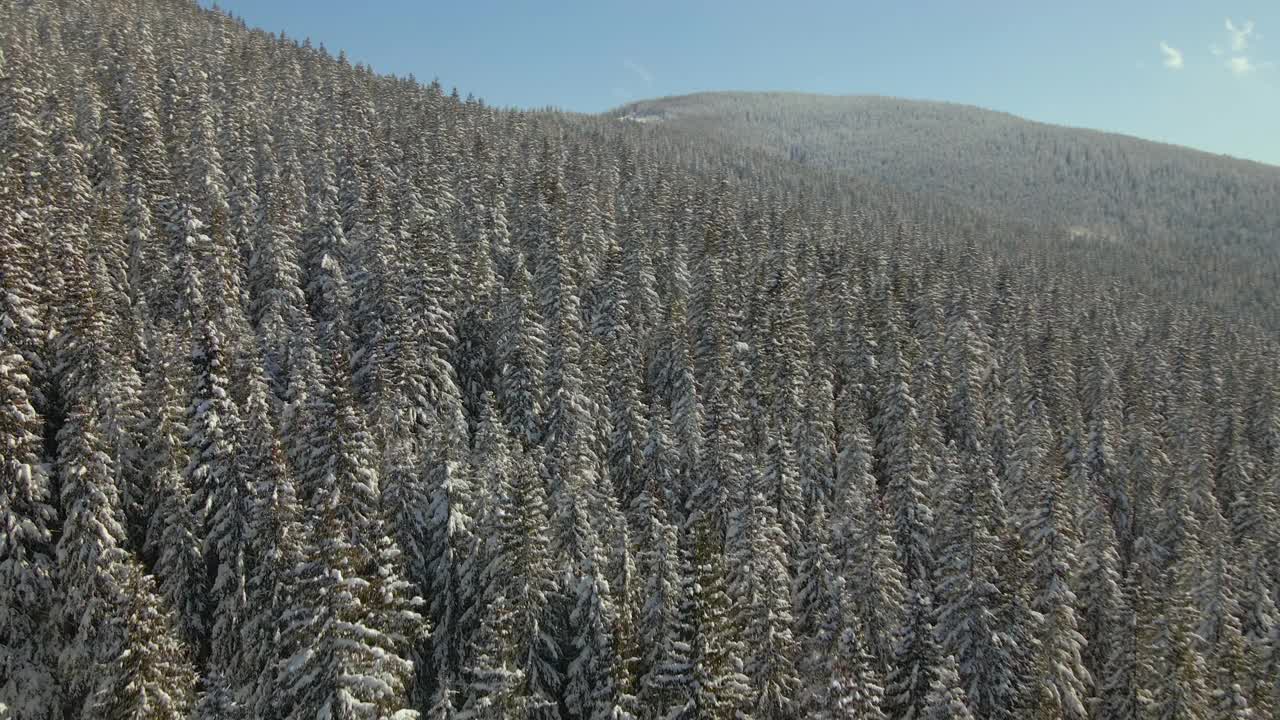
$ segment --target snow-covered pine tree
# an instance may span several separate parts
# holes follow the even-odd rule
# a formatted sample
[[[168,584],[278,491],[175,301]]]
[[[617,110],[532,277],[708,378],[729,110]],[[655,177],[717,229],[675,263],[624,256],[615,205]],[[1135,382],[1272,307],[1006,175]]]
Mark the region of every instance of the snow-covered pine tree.
[[[519,438],[526,448],[541,441],[544,406],[543,397],[544,374],[546,370],[546,336],[544,327],[535,310],[531,287],[532,279],[521,256],[516,257],[508,284],[502,287],[499,295],[494,350],[498,376],[496,391],[503,418],[511,432]]]
[[[91,716],[183,717],[191,703],[196,678],[185,648],[175,635],[170,615],[162,609],[152,581],[125,549],[121,502],[111,473],[110,460],[97,429],[100,417],[93,406],[76,403],[59,435],[59,468],[65,523],[57,546],[63,642],[60,666],[63,694],[57,701],[66,712]]]
[[[461,720],[481,720],[492,717],[518,717],[527,706],[527,699],[520,691],[524,675],[510,655],[515,643],[510,634],[515,616],[511,601],[504,596],[488,597],[487,611],[475,635],[469,654],[469,664],[463,673],[466,683],[464,702],[457,716]]]
[[[824,676],[827,682],[821,705],[812,717],[828,720],[863,718],[867,720],[882,720],[887,717],[883,709],[884,682],[873,667],[875,661],[861,642],[857,630],[852,626],[848,626],[841,632],[834,650],[827,658],[828,669]]]
[[[19,353],[30,366],[30,385],[38,390],[43,383],[49,358],[42,354],[44,331],[40,308],[47,290],[38,279],[39,242],[45,238],[52,203],[48,201],[51,178],[41,172],[40,166],[48,149],[48,126],[40,117],[44,103],[44,83],[47,79],[31,56],[28,44],[21,34],[14,33],[0,56],[0,135],[8,151],[0,168],[0,251],[0,276],[4,293],[0,295],[0,315],[4,319],[1,330],[11,351]],[[44,412],[42,397],[30,398],[36,410]]]
[[[948,656],[942,660],[936,677],[931,683],[924,720],[971,720],[974,716],[971,711],[959,677],[957,662],[953,656]]]
[[[887,672],[893,661],[895,632],[902,622],[902,607],[906,595],[904,580],[884,503],[877,493],[870,442],[864,423],[857,415],[862,408],[847,395],[845,400],[854,405],[845,411],[838,458],[834,507],[833,548],[845,585],[849,606],[866,633],[864,642],[880,672]]]
[[[79,399],[70,409],[59,433],[58,467],[63,525],[57,544],[59,632],[63,640],[59,665],[62,692],[57,700],[64,712],[79,715],[92,709],[95,695],[111,681],[94,670],[98,664],[114,660],[113,625],[118,621],[116,599],[121,596],[119,568],[129,560],[122,547],[125,535],[109,455],[105,452],[98,426],[100,416],[93,405]]]
[[[1126,697],[1132,697],[1130,670],[1122,666],[1132,661],[1131,650],[1136,629],[1132,624],[1132,609],[1124,591],[1115,541],[1102,495],[1092,492],[1092,504],[1083,521],[1087,531],[1079,547],[1078,560],[1073,583],[1078,601],[1078,616],[1079,630],[1089,643],[1082,650],[1083,666],[1094,680],[1092,717],[1097,717],[1109,706],[1116,713]]]
[[[940,538],[940,556],[947,559],[938,566],[938,595],[937,634],[944,653],[955,655],[968,702],[975,715],[994,718],[1014,717],[1017,685],[1014,660],[1015,644],[1014,628],[1007,626],[997,617],[1005,601],[997,566],[1003,552],[1000,529],[1004,508],[997,483],[988,462],[960,452],[953,443],[948,449],[949,458],[945,461],[943,479],[947,486],[944,517],[945,529]]]
[[[480,602],[493,609],[493,618],[482,618],[479,633],[473,641],[471,658],[467,671],[467,702],[474,708],[480,699],[506,690],[490,690],[488,683],[502,681],[514,684],[510,701],[521,715],[552,718],[562,682],[559,645],[549,626],[550,604],[557,591],[555,569],[551,561],[547,531],[548,513],[546,491],[540,475],[540,450],[527,455],[514,446],[512,466],[497,488],[496,507],[487,539],[487,562],[480,576]],[[491,621],[492,630],[484,629]]]
[[[33,405],[32,367],[8,332],[11,316],[0,317],[0,376],[0,443],[6,448],[0,466],[0,609],[0,681],[0,702],[15,719],[30,720],[53,717],[58,699],[55,597],[54,526],[57,520],[50,496],[51,488],[48,466],[41,461],[43,424]],[[11,297],[9,288],[0,286],[0,292]]]
[[[327,152],[318,153],[311,164],[309,183],[312,187],[310,201],[309,223],[303,234],[305,293],[318,336],[326,337],[338,330],[346,330],[351,309],[351,293],[346,267],[347,241],[338,204],[338,191],[336,173],[331,155]]]
[[[174,474],[159,483],[157,489],[161,494],[152,523],[152,536],[155,540],[157,556],[154,569],[160,581],[160,591],[175,612],[178,632],[194,653],[202,646],[208,636],[207,566],[202,551],[202,529],[197,519],[194,499],[182,477]]]
[[[911,593],[919,581],[924,588],[931,588],[933,580],[933,514],[927,502],[928,471],[921,461],[916,406],[909,389],[909,378],[900,349],[895,345],[891,351],[885,374],[888,385],[876,421],[879,439],[875,455],[882,459],[888,477],[884,478],[886,503],[894,518],[893,535],[905,585]]]
[[[205,688],[201,693],[192,717],[196,720],[236,720],[244,716],[243,709],[237,702],[225,677],[217,673],[210,673],[204,681]]]
[[[714,529],[710,517],[703,516],[696,524],[687,524],[681,528],[679,539],[681,602],[678,613],[679,641],[661,668],[659,678],[672,694],[671,704],[659,715],[676,720],[692,720],[703,717],[728,718],[747,712],[751,689],[742,670],[743,645],[733,633],[728,616],[729,601],[724,589],[726,571],[723,556],[711,552]]]
[[[825,673],[819,669],[836,650],[844,626],[845,580],[837,574],[837,562],[831,551],[828,536],[830,525],[818,498],[809,498],[812,509],[805,513],[812,520],[802,531],[802,545],[796,553],[794,576],[791,588],[793,632],[798,650],[795,657],[796,672],[803,687],[795,699],[797,708],[809,708],[808,713],[818,706],[826,688]]]
[[[564,702],[571,717],[587,720],[628,720],[634,717],[629,709],[634,699],[625,693],[621,672],[623,668],[616,640],[615,614],[609,596],[609,585],[597,574],[601,558],[597,557],[591,561],[578,582],[573,609],[570,615],[570,625],[574,630],[572,642],[575,654],[569,662],[565,675]]]
[[[637,664],[637,704],[643,714],[652,709],[655,713],[670,706],[674,699],[671,689],[673,670],[685,667],[688,662],[687,638],[682,635],[688,629],[682,626],[681,606],[683,599],[677,530],[668,522],[664,506],[654,498],[650,515],[648,536],[642,539],[642,550],[638,562],[644,582],[643,603],[638,621],[638,635],[636,646],[640,654]],[[646,490],[642,497],[651,498],[651,490]]]
[[[300,171],[295,157],[285,156],[286,173],[282,174],[266,136],[259,139],[257,181],[258,209],[251,231],[251,250],[248,263],[249,318],[261,337],[264,368],[274,394],[282,398],[290,381],[287,361],[290,329],[297,327],[307,306],[303,290],[298,245],[301,235],[301,200],[296,197],[302,193]]]
[[[109,669],[105,674],[110,680],[111,686],[90,699],[93,717],[153,718],[157,720],[183,720],[190,717],[199,679],[188,648],[175,632],[174,619],[157,593],[153,577],[144,574],[137,562],[126,562],[114,569],[119,576],[120,596],[115,600],[118,616],[111,621],[115,656],[100,666]]]
[[[291,573],[300,560],[302,535],[301,513],[292,476],[285,460],[283,448],[275,434],[270,404],[270,391],[266,378],[256,373],[250,375],[244,410],[244,430],[237,458],[237,467],[250,485],[247,556],[250,569],[245,582],[247,613],[240,625],[241,640],[231,673],[223,678],[240,704],[260,716],[266,716],[274,692],[275,668],[280,659],[281,617],[290,600],[292,581]]]
[[[245,614],[245,582],[249,487],[236,464],[237,446],[241,439],[241,424],[239,411],[229,393],[229,369],[221,335],[211,319],[199,324],[192,351],[195,382],[187,415],[188,434],[186,440],[189,458],[184,478],[192,494],[193,510],[203,544],[202,552],[208,575],[197,587],[208,587],[210,596],[206,629],[208,634],[195,649],[202,663],[207,657],[220,672],[229,673],[240,642],[239,625]]]
[[[917,581],[908,591],[903,623],[896,631],[894,661],[887,679],[885,691],[885,714],[892,720],[920,720],[924,718],[927,705],[927,696],[934,679],[941,656],[935,639],[932,593],[922,581]]]
[[[1157,655],[1155,687],[1151,689],[1152,709],[1161,720],[1185,719],[1202,720],[1209,718],[1211,697],[1209,685],[1212,680],[1198,647],[1198,639],[1194,634],[1194,617],[1186,572],[1181,561],[1177,561],[1164,575],[1168,595],[1163,598],[1159,614],[1154,616],[1155,635],[1151,640]]]
[[[349,388],[349,365],[345,362],[344,340],[339,333],[331,349],[337,360],[327,376],[328,394],[316,400],[315,452],[319,468],[303,505],[312,525],[295,572],[299,585],[282,617],[284,661],[279,664],[278,695],[289,719],[352,712],[357,708],[393,716],[408,711],[413,664],[408,658],[411,647],[423,640],[428,624],[418,610],[422,602],[404,581],[401,554],[387,534],[379,511],[378,480],[371,439]]]
[[[797,648],[791,629],[792,619],[785,551],[785,536],[779,526],[775,509],[761,493],[760,470],[757,466],[730,518],[730,535],[725,545],[730,561],[728,591],[731,597],[743,599],[733,607],[732,621],[745,649],[743,669],[752,692],[751,703],[754,717],[779,720],[792,715],[800,687],[794,664]]]
[[[426,548],[425,591],[429,603],[432,626],[429,681],[433,683],[457,676],[462,670],[467,641],[462,615],[476,600],[471,589],[463,581],[464,562],[473,553],[476,540],[471,514],[472,491],[467,465],[458,461],[450,439],[444,435],[454,426],[437,420],[430,447],[424,453],[425,490],[429,504],[425,509],[424,533],[421,540]],[[452,441],[464,443],[466,438]]]
[[[1038,626],[1040,650],[1032,675],[1032,682],[1038,690],[1033,695],[1038,716],[1078,720],[1088,719],[1087,703],[1093,678],[1084,664],[1083,653],[1088,641],[1078,628],[1076,607],[1079,602],[1070,585],[1079,562],[1073,521],[1059,471],[1047,477],[1039,506],[1021,525],[1030,554],[1034,589],[1032,608],[1043,620]]]

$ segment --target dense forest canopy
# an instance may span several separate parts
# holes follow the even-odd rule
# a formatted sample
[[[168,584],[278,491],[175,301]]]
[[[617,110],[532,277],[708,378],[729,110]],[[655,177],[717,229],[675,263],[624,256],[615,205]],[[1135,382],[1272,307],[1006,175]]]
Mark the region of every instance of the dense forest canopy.
[[[1110,265],[1101,262],[1093,271],[1176,298],[1191,299],[1280,330],[1280,167],[1107,133],[1042,124],[970,106],[872,96],[839,97],[790,93],[706,93],[632,103],[608,114],[751,149],[805,166],[837,171],[930,198],[941,198],[1019,221],[1051,226],[1078,240],[1124,246]]]
[[[1133,288],[1092,270],[1123,259],[1134,277],[1161,271],[1145,252],[1077,242],[1013,208],[972,208],[668,127],[543,111],[500,110],[411,78],[396,78],[182,0],[24,0],[0,3],[0,713],[8,718],[536,718],[542,720],[865,718],[1243,719],[1280,717],[1280,350],[1270,330],[1172,298],[1197,275]]]

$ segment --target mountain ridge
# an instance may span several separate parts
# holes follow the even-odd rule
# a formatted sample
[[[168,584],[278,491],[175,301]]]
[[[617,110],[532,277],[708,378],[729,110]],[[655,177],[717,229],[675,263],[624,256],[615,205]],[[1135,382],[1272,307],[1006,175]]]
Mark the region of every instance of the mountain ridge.
[[[1276,163],[1214,151],[1170,141],[1159,140],[1112,129],[1039,120],[1014,112],[966,102],[876,93],[859,93],[837,94],[787,90],[710,90],[659,96],[631,101],[595,114],[607,117],[616,117],[630,109],[644,106],[710,97],[759,97],[814,98],[841,100],[876,100],[897,102],[901,104],[946,107],[1004,117],[1028,124],[1061,130],[1111,136],[1154,146],[1208,156],[1213,158],[1261,166],[1280,172],[1280,163]]]

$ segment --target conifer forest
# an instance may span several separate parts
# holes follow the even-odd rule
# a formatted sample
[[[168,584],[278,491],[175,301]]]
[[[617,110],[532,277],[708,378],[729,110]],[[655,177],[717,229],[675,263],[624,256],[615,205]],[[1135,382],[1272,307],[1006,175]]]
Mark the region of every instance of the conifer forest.
[[[998,213],[999,197],[963,206],[672,127],[557,111],[505,109],[412,77],[387,76],[316,44],[262,31],[186,0],[0,0],[0,719],[401,720],[1272,720],[1280,717],[1280,356],[1277,275],[1204,281],[1209,302],[1187,290],[1202,269],[1242,263],[1207,244],[1170,244],[1153,266],[1140,245],[1077,241]],[[1251,216],[1251,252],[1276,260],[1276,214]],[[1278,199],[1262,191],[1248,202],[1276,211]]]

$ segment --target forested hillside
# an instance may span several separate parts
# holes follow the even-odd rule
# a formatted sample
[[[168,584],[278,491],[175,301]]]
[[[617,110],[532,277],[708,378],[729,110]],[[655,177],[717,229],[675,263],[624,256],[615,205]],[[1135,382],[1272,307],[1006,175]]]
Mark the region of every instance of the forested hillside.
[[[1057,242],[980,212],[796,167],[741,148],[691,143],[645,126],[554,113],[500,110],[413,79],[392,77],[180,0],[35,0],[0,4],[0,718],[379,718],[593,720],[847,718],[1243,719],[1280,717],[1280,348],[1268,330],[1127,289],[1070,262]]]
[[[828,96],[793,93],[709,93],[633,103],[609,114],[782,158],[807,166],[839,171],[858,178],[879,181],[905,192],[940,198],[1019,221],[1055,226],[1069,237],[1122,246],[1139,261],[1121,256],[1103,273],[1162,295],[1192,299],[1280,330],[1280,168],[1119,135],[1043,124],[970,106],[872,96]]]

